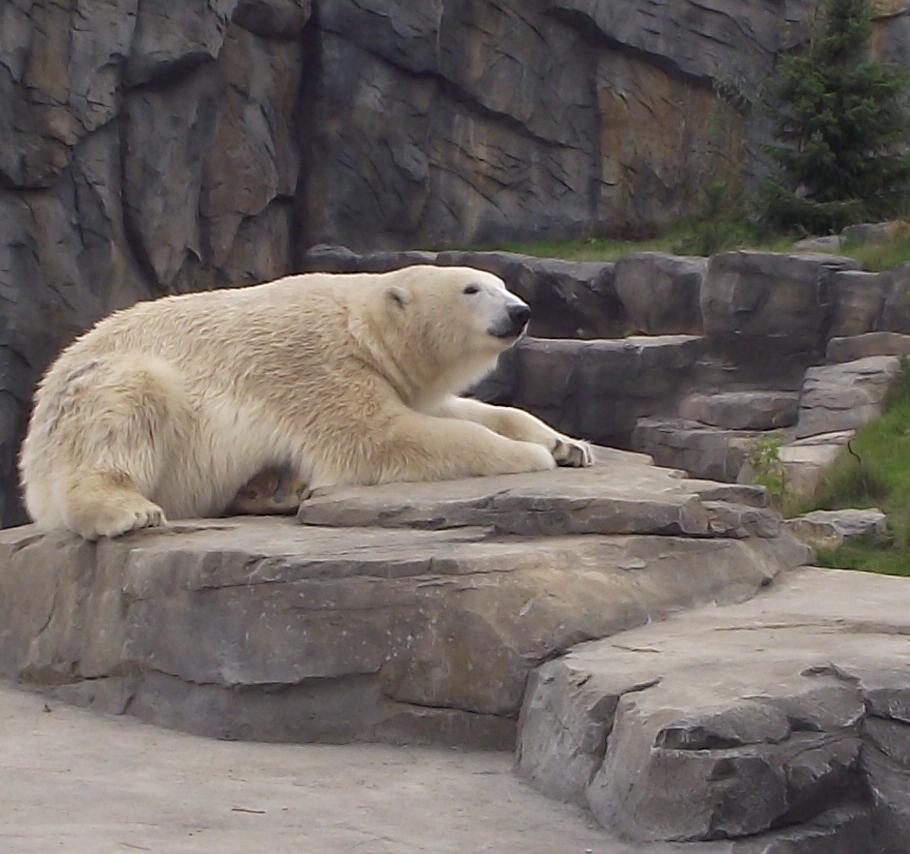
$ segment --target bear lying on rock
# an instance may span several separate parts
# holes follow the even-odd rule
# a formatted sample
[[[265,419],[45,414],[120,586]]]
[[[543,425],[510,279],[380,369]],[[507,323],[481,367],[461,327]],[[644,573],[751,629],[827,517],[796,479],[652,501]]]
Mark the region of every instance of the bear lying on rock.
[[[586,444],[561,435],[523,411],[456,397],[492,370],[498,356],[524,333],[531,311],[493,274],[468,268],[421,265],[382,274],[312,274],[292,276],[258,286],[174,296],[141,303],[102,320],[61,354],[40,383],[20,462],[26,505],[34,521],[44,529],[67,528],[90,540],[166,523],[164,519],[219,515],[244,503],[238,492],[259,472],[289,470],[297,488],[284,490],[297,503],[304,494],[344,485],[436,480],[591,465],[593,455]]]

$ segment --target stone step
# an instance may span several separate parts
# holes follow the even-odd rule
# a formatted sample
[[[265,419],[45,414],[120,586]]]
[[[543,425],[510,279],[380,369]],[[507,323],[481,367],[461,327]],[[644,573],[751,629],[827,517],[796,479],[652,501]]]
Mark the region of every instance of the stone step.
[[[679,400],[691,387],[699,365],[704,357],[704,339],[695,335],[658,335],[584,341],[573,341],[530,338],[520,341],[513,356],[504,360],[501,371],[507,376],[492,379],[512,390],[510,400],[519,406],[530,410],[562,431],[604,445],[626,445],[639,416],[656,413],[669,414],[675,410]]]
[[[900,370],[900,362],[897,356],[866,356],[850,361],[810,368],[806,373],[800,400],[799,420],[795,430],[795,438],[801,438],[853,429],[867,423],[880,415],[884,398],[892,382]]]
[[[589,807],[604,827],[640,842],[744,839],[742,851],[842,852],[852,854],[902,854],[910,837],[910,693],[906,676],[910,669],[910,580],[806,568],[779,577],[772,586],[746,603],[694,610],[665,621],[581,646],[533,671],[519,724],[518,770],[542,792]]]
[[[910,335],[895,332],[879,331],[852,336],[834,337],[828,343],[826,358],[828,364],[848,362],[871,356],[891,356],[910,355]]]
[[[679,414],[682,419],[731,430],[774,430],[792,426],[797,422],[799,414],[799,393],[792,392],[749,390],[711,393],[699,392],[688,395],[681,403]]]
[[[703,481],[684,477],[682,472],[655,466],[647,455],[596,447],[597,465],[586,469],[560,469],[547,474],[547,488],[542,490],[540,473],[509,476],[507,488],[491,492],[491,478],[477,478],[448,482],[442,487],[437,483],[392,484],[366,488],[337,489],[327,496],[312,498],[302,506],[297,519],[307,525],[348,528],[385,527],[442,530],[476,526],[491,526],[497,534],[544,537],[583,534],[625,534],[742,537],[776,537],[781,519],[767,507],[768,496],[762,487]]]
[[[764,435],[764,431],[727,429],[680,418],[646,417],[639,419],[632,434],[632,447],[651,456],[658,465],[677,468],[687,472],[693,476],[731,483],[736,482],[754,443]]]
[[[886,394],[901,368],[899,357],[892,355],[874,355],[807,369],[800,394],[784,391],[728,391],[712,394],[694,391],[682,400],[679,417],[640,417],[632,433],[632,448],[651,455],[658,464],[679,468],[695,476],[727,481],[752,480],[753,474],[747,464],[750,448],[763,436],[770,436],[779,443],[779,454],[792,492],[811,496],[826,471],[857,429],[880,415]],[[843,339],[843,346],[833,348],[836,356],[894,346],[890,338],[859,336],[865,340]]]

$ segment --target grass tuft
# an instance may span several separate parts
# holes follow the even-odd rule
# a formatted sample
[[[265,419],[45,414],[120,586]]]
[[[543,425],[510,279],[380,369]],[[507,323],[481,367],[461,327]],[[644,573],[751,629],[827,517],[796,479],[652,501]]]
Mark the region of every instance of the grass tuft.
[[[787,253],[796,252],[794,239],[790,236],[762,233],[742,219],[709,219],[701,222],[690,217],[651,239],[637,241],[592,237],[558,240],[543,240],[476,246],[475,250],[504,250],[533,256],[579,261],[612,262],[634,252],[651,251],[677,254],[706,256],[737,249],[754,249],[771,252]],[[863,269],[873,272],[887,270],[910,261],[910,225],[900,222],[884,240],[875,242],[846,241],[836,253],[859,261]]]

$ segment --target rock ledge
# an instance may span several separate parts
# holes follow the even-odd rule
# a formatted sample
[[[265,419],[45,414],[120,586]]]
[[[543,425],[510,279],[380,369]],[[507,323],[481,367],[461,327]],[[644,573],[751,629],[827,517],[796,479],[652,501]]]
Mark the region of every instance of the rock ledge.
[[[31,526],[0,532],[0,673],[77,702],[145,718],[160,724],[218,737],[269,740],[430,742],[501,748],[511,747],[528,673],[581,641],[608,636],[703,603],[740,601],[753,595],[782,571],[807,562],[810,553],[779,526],[760,489],[685,479],[679,472],[654,467],[643,455],[601,450],[599,464],[590,469],[429,484],[352,489],[307,502],[298,525],[293,519],[257,518],[197,521],[90,545],[66,534],[39,535]]]

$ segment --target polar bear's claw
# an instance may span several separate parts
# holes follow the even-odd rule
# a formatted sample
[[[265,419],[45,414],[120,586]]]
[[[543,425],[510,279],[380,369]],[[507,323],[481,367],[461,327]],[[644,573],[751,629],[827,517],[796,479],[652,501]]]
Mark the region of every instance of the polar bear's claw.
[[[160,527],[166,524],[165,514],[159,506],[137,495],[136,498],[119,505],[106,508],[90,526],[80,532],[86,539],[96,540],[102,537],[116,537],[134,531],[149,527]]]

